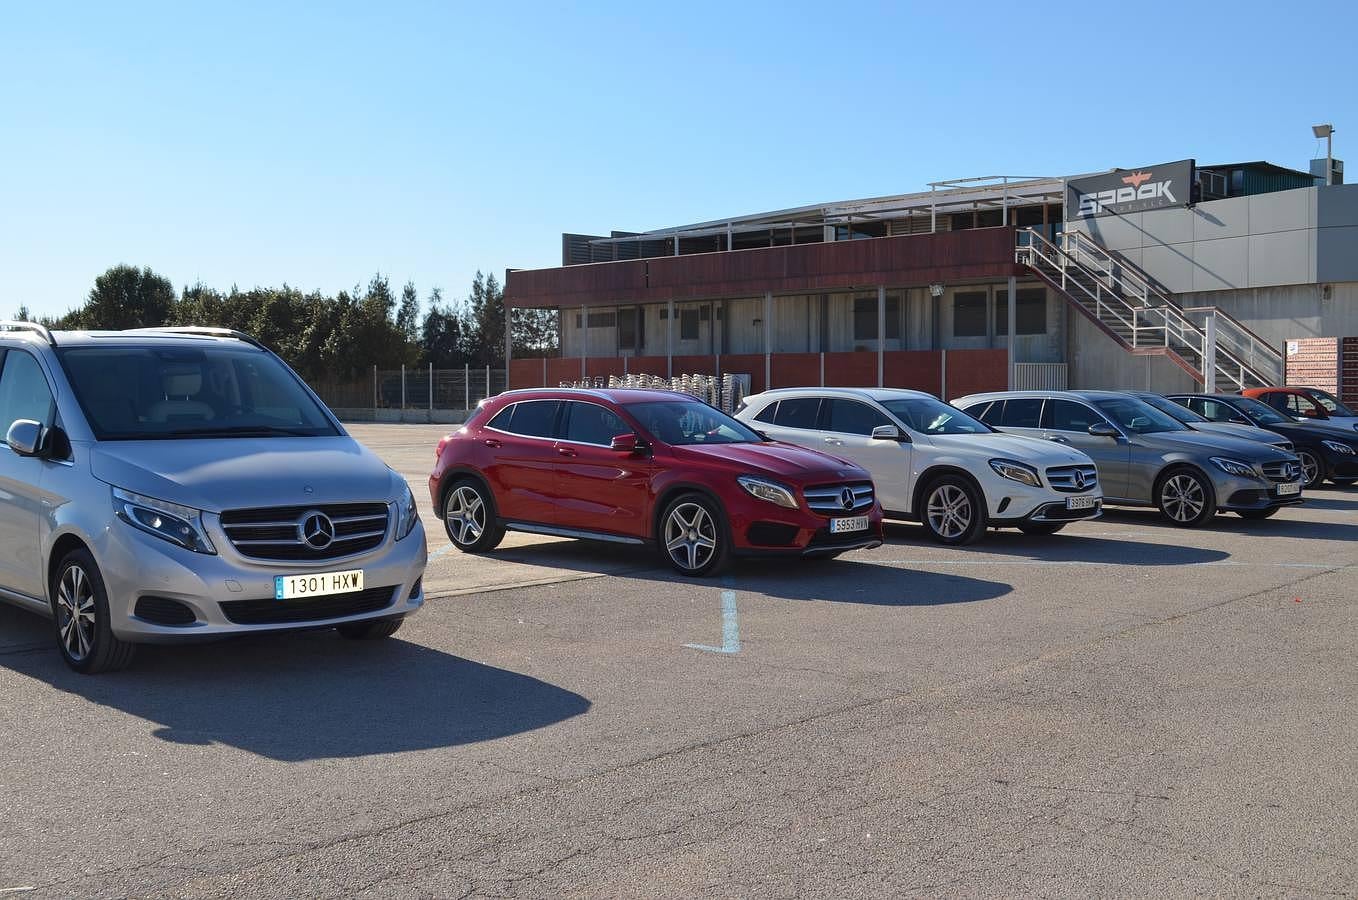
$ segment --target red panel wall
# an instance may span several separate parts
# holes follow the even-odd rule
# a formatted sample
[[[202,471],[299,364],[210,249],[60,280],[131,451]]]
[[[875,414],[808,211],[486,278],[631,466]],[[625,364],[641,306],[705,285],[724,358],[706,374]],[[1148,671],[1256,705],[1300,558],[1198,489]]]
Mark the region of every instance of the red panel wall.
[[[623,374],[623,360],[619,357],[594,357],[586,359],[586,373],[590,378],[601,377],[606,378],[611,375],[619,376]]]
[[[562,382],[576,382],[580,380],[581,374],[580,358],[576,357],[568,358],[553,358],[548,360],[547,373],[547,386],[556,387]]]
[[[825,366],[825,386],[862,387],[877,387],[877,352],[855,351],[857,352],[830,352],[824,354]]]
[[[509,389],[517,389],[539,387],[545,386],[543,376],[543,359],[512,359],[510,363],[509,384]]]
[[[1008,355],[1005,349],[979,349],[975,350],[947,350],[945,400],[977,392],[1006,390],[1008,383]]]
[[[680,356],[675,355],[673,359],[673,375],[678,376],[686,374],[691,375],[695,374],[714,375],[716,362],[714,356],[710,355]]]
[[[930,351],[888,351],[884,353],[883,379],[885,387],[902,388],[923,391],[936,395],[942,391],[942,351],[928,350]]]
[[[723,355],[720,359],[722,374],[748,374],[751,378],[751,393],[762,392],[765,388],[764,380],[765,358],[762,354],[737,354]]]
[[[643,356],[639,357],[632,357],[627,360],[627,372],[634,374],[644,374],[662,377],[668,377],[668,361],[666,357]]]
[[[782,353],[771,356],[770,388],[816,386],[820,386],[820,365],[818,353]]]

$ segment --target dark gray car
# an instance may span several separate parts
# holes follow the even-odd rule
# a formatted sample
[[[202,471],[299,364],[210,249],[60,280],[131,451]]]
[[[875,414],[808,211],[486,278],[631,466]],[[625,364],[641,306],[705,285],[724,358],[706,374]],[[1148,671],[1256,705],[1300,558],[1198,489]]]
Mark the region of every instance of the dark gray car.
[[[1301,466],[1296,456],[1265,443],[1195,431],[1135,397],[1110,391],[1032,391],[977,394],[955,400],[954,404],[999,430],[1051,440],[1078,448],[1090,456],[1098,468],[1107,504],[1154,506],[1173,524],[1190,527],[1207,523],[1218,510],[1238,512],[1242,517],[1261,519],[1273,515],[1279,507],[1301,502]]]
[[[1283,435],[1247,424],[1213,421],[1164,396],[1150,392],[1128,391],[1128,395],[1140,399],[1149,405],[1177,420],[1192,430],[1206,433],[1257,441],[1270,444],[1286,452],[1296,453],[1293,442]]]

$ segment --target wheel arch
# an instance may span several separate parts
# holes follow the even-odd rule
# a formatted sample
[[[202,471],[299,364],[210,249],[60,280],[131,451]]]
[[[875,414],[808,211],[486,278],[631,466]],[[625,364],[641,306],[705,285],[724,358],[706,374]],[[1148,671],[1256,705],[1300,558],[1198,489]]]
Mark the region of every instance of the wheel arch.
[[[52,584],[57,573],[57,568],[62,560],[73,550],[84,550],[93,556],[93,551],[89,542],[79,533],[72,531],[67,531],[57,536],[53,541],[48,554],[44,584],[44,594],[50,607],[53,601]]]
[[[911,514],[914,519],[923,521],[922,507],[925,493],[938,479],[948,476],[957,476],[968,482],[981,498],[982,513],[988,517],[988,498],[983,487],[975,476],[964,468],[952,463],[941,463],[932,465],[921,473],[916,479],[915,487],[912,493],[912,503]]]
[[[490,483],[480,471],[468,466],[449,467],[442,476],[438,486],[438,499],[434,509],[434,513],[437,519],[442,520],[449,490],[453,484],[466,478],[476,481],[486,493],[492,504],[492,510],[498,518],[498,502]]]
[[[708,486],[699,483],[684,481],[666,485],[657,496],[649,521],[651,529],[649,538],[659,543],[661,533],[661,519],[666,509],[674,499],[683,494],[694,493],[702,495],[716,506],[722,514],[722,527],[729,533],[730,526],[729,515],[718,493]]]

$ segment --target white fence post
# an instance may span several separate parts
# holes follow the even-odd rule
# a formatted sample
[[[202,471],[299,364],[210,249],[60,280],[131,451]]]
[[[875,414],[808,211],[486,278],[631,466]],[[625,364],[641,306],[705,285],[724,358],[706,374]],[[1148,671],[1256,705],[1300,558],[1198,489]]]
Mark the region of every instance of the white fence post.
[[[402,364],[401,371],[401,409],[403,412],[406,408],[407,399],[406,388],[406,368],[405,364]]]
[[[470,392],[469,369],[469,363],[464,363],[464,410],[470,410]]]
[[[432,413],[434,406],[433,398],[434,390],[434,371],[431,361],[428,365],[428,407],[430,414],[430,419],[432,423]]]

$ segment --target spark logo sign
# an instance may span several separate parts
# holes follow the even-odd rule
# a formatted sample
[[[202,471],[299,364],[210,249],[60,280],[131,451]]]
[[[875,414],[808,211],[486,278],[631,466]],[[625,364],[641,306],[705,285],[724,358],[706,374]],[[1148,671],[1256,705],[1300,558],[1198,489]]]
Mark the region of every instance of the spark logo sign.
[[[1071,180],[1067,183],[1066,216],[1071,219],[1124,214],[1186,204],[1190,201],[1195,168],[1195,160],[1183,160],[1176,162],[1130,170],[1117,170],[1109,174]]]

